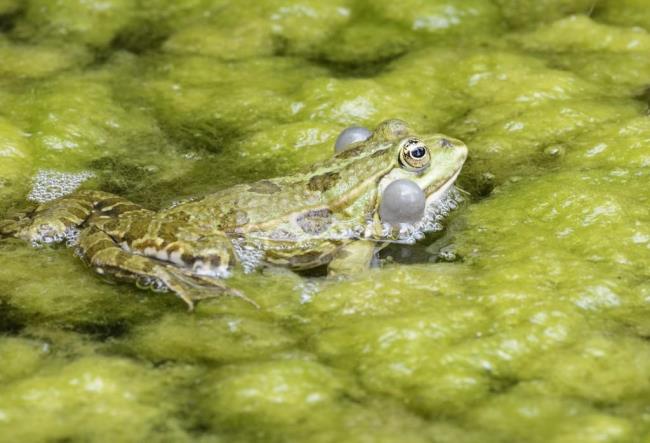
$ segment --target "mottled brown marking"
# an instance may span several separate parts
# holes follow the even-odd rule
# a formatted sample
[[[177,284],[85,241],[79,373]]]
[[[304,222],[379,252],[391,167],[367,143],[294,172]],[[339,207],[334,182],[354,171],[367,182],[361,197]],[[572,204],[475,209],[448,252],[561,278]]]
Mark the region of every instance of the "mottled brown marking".
[[[147,238],[143,239],[139,239],[133,242],[132,246],[143,251],[147,248],[153,248],[157,250],[159,249],[158,242],[154,239],[150,238]]]
[[[310,265],[321,263],[321,257],[322,253],[317,251],[311,251],[313,252],[308,252],[304,254],[298,255],[294,255],[289,258],[289,262],[290,266],[297,267],[301,267],[312,266]]]
[[[115,243],[107,239],[103,239],[96,242],[91,245],[86,247],[84,252],[91,262],[95,255],[104,250],[111,248],[116,248]]]
[[[88,211],[92,210],[93,207],[93,203],[89,201],[80,199],[71,199],[70,201],[74,203],[77,207],[83,209],[84,211]]]
[[[387,149],[383,149],[375,151],[371,156],[371,158],[376,158],[381,156],[385,154],[389,149],[389,148]]]
[[[129,243],[144,238],[147,234],[149,226],[150,220],[149,218],[145,218],[136,220],[132,223],[127,232],[125,232],[124,237]]]
[[[109,233],[116,230],[119,226],[120,225],[120,221],[116,219],[113,219],[109,221],[102,225],[102,230],[103,230],[108,233]]]
[[[279,229],[275,229],[269,233],[269,238],[276,240],[289,240],[287,241],[295,240],[297,237],[295,232],[290,231],[283,228],[277,228]]]
[[[191,215],[185,212],[179,211],[180,212],[175,212],[173,215],[173,219],[176,223],[181,222],[178,224],[183,224],[187,222],[191,219]]]
[[[139,269],[137,270],[146,274],[151,274],[155,271],[155,267],[153,263],[145,263],[147,262],[139,264]]]
[[[289,258],[289,266],[298,269],[306,269],[315,267],[330,262],[332,258],[332,254],[315,251],[309,252],[299,255],[295,255]]]
[[[362,154],[366,149],[366,144],[361,144],[363,145],[355,146],[357,147],[347,149],[336,154],[336,157],[342,159],[347,159],[356,157]]]
[[[168,222],[166,223],[162,223],[159,228],[157,232],[157,236],[164,240],[167,244],[175,241],[178,239],[176,235],[178,225],[174,222]]]
[[[81,220],[84,220],[88,215],[88,211],[78,207],[71,207],[67,208],[68,212],[77,218]]]
[[[318,192],[325,192],[333,187],[338,181],[340,177],[339,172],[326,172],[326,173],[319,175],[313,177],[309,180],[308,187],[311,191]]]
[[[173,243],[166,246],[165,249],[170,256],[171,256],[172,253],[178,251],[182,249],[181,245],[178,243]]]
[[[282,188],[278,185],[274,183],[269,180],[262,180],[257,182],[256,182],[249,185],[248,191],[260,194],[273,194],[280,191]]]
[[[245,211],[233,208],[221,217],[220,222],[220,228],[224,230],[233,230],[238,227],[246,225],[249,221],[248,215]]]
[[[183,261],[191,266],[198,262],[202,262],[204,266],[207,266],[211,268],[217,268],[221,263],[221,258],[217,255],[210,255],[188,256],[186,258],[184,253],[183,255]]]
[[[129,212],[138,211],[142,208],[135,204],[131,203],[123,202],[125,203],[118,203],[113,206],[106,206],[100,210],[102,215],[110,217],[116,217],[124,214]]]
[[[317,235],[325,231],[332,223],[332,214],[330,210],[326,208],[322,209],[312,210],[298,216],[296,221],[299,226],[306,234]]]
[[[101,199],[95,203],[94,207],[98,210],[103,210],[103,209],[114,205],[123,202],[127,202],[127,201],[120,197],[114,196],[116,197],[110,197],[102,199]]]
[[[217,255],[210,257],[210,262],[212,266],[217,267],[221,265],[221,257]]]

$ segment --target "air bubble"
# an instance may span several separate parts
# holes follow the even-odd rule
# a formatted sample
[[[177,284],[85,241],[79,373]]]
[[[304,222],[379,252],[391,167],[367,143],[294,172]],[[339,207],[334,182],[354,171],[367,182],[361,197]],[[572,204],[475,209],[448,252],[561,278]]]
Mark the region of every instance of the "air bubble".
[[[92,172],[86,171],[78,173],[64,173],[52,170],[39,170],[33,179],[32,188],[27,198],[32,201],[40,203],[51,201],[69,194],[76,190],[83,182],[94,176]]]
[[[449,245],[440,249],[438,253],[438,258],[442,261],[448,262],[452,262],[456,260],[457,259],[456,250],[454,245]]]
[[[293,288],[300,291],[300,304],[307,304],[311,302],[313,298],[319,291],[319,286],[317,282],[312,280],[302,281]]]
[[[161,280],[157,278],[152,282],[150,289],[151,287],[151,290],[157,293],[164,293],[168,292],[168,288],[166,284]]]
[[[234,251],[245,273],[250,273],[258,269],[261,264],[264,257],[264,250],[262,245],[255,244],[251,241],[249,241],[239,238],[241,239],[233,239],[231,242]]]
[[[158,293],[163,293],[168,291],[168,288],[163,281],[156,277],[144,276],[140,276],[136,281],[136,286],[141,289],[147,290],[151,290]]]
[[[69,227],[64,234],[64,238],[66,243],[66,246],[71,248],[77,246],[80,232],[78,228],[74,227]]]

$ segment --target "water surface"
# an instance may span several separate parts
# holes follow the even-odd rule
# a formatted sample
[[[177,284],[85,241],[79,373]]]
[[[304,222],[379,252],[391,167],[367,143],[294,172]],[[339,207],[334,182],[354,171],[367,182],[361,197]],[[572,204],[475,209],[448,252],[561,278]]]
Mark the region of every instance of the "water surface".
[[[35,249],[17,240],[0,241],[0,441],[407,442],[642,442],[650,439],[650,117],[650,11],[645,0],[407,0],[249,0],[0,0],[0,212],[27,204],[27,197],[56,193],[76,179],[86,187],[114,192],[153,209],[239,183],[289,173],[332,155],[335,136],[347,125],[373,126],[387,118],[403,118],[420,132],[442,132],[467,142],[471,154],[458,182],[469,194],[466,204],[454,213],[445,231],[411,248],[392,248],[383,254],[385,265],[348,281],[329,282],[279,271],[238,276],[231,282],[263,306],[258,310],[233,298],[205,301],[191,314],[179,299],[100,279],[65,247]]]

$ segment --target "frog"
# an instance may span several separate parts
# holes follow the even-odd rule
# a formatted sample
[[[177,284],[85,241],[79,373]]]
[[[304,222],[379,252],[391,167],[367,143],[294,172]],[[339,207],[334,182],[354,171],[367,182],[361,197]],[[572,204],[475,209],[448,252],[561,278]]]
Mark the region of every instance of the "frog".
[[[412,242],[428,231],[439,229],[439,222],[456,200],[453,194],[454,184],[468,155],[468,150],[464,142],[442,134],[417,135],[406,122],[395,118],[380,123],[366,140],[356,142],[329,158],[295,174],[235,185],[217,192],[178,203],[159,211],[153,211],[118,195],[97,190],[79,190],[10,217],[0,223],[0,237],[17,237],[38,246],[67,241],[75,246],[77,254],[97,273],[117,280],[135,282],[139,287],[161,292],[171,291],[181,298],[191,310],[199,300],[226,295],[241,298],[257,306],[256,302],[241,291],[228,285],[226,280],[238,267],[248,273],[262,268],[277,267],[300,271],[326,266],[329,276],[342,277],[361,272],[369,266],[378,250],[392,242]],[[386,224],[379,215],[383,191],[390,183],[401,179],[411,180],[421,188],[426,198],[426,210],[421,221],[414,224]]]

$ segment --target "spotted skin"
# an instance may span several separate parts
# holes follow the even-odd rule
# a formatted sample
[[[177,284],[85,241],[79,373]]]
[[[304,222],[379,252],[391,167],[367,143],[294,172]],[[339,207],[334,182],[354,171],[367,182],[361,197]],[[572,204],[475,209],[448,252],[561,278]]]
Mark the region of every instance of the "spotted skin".
[[[340,174],[335,171],[330,171],[321,175],[317,175],[311,178],[310,179],[307,185],[309,190],[316,192],[325,192],[335,186],[340,179]]]
[[[321,234],[327,230],[333,222],[332,213],[328,208],[322,208],[324,209],[311,210],[299,215],[296,220],[296,222],[303,232],[307,234],[316,235]]]
[[[415,137],[406,123],[394,119],[380,124],[368,140],[358,143],[302,173],[240,185],[157,212],[146,209],[117,195],[99,191],[80,191],[0,221],[0,235],[17,237],[33,243],[54,243],[77,237],[78,254],[98,273],[133,282],[139,286],[160,291],[173,291],[191,307],[196,301],[227,294],[249,300],[240,291],[228,287],[224,280],[240,263],[245,268],[273,265],[284,266],[294,269],[307,269],[332,263],[338,276],[348,269],[356,273],[367,265],[375,251],[385,239],[378,213],[382,192],[388,182],[403,178],[414,180],[429,196],[449,186],[458,174],[467,154],[465,146],[459,141],[438,135],[424,136],[423,142],[430,146],[432,161],[429,167],[417,172],[405,170],[398,160],[405,137]],[[254,261],[245,254],[253,252]]]

